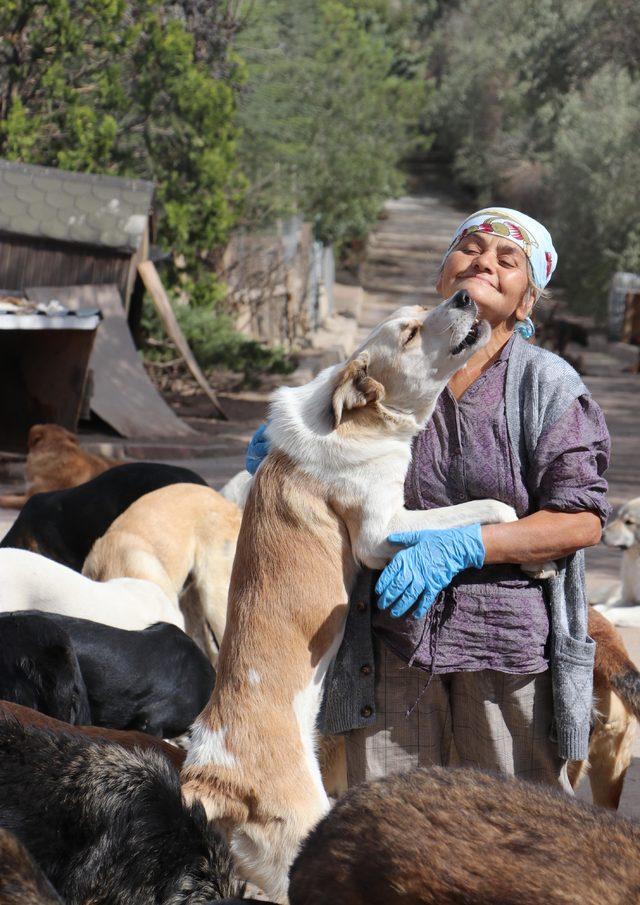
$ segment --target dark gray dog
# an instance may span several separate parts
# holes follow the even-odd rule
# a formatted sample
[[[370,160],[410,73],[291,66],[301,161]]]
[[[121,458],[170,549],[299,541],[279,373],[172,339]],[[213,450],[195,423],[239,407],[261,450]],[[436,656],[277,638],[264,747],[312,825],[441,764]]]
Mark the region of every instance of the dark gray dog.
[[[128,750],[114,743],[23,727],[13,720],[0,721],[0,826],[11,830],[26,847],[67,905],[85,905],[90,902],[118,905],[199,905],[237,894],[237,885],[233,878],[227,847],[208,822],[200,802],[187,806],[182,798],[178,774],[165,757],[152,751]]]

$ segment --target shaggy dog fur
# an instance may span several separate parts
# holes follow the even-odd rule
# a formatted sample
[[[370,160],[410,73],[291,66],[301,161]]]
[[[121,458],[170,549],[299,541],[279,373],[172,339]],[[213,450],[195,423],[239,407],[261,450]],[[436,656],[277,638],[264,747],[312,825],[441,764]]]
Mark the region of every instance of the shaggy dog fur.
[[[0,698],[20,704],[66,722],[74,724],[91,722],[91,717],[87,692],[77,657],[69,637],[63,629],[40,614],[29,615],[8,613],[0,615]]]
[[[215,682],[213,667],[194,641],[176,626],[161,622],[140,631],[127,631],[87,620],[52,614],[42,614],[44,618],[68,634],[77,657],[87,690],[91,716],[90,722],[96,725],[119,729],[135,729],[161,737],[174,737],[184,733],[206,704]],[[39,614],[27,613],[15,615],[27,623]]]
[[[165,464],[140,462],[117,466],[78,487],[35,495],[28,500],[12,527],[0,543],[0,547],[11,547],[38,552],[79,572],[91,547],[106,531],[111,523],[135,501],[143,495],[164,486],[176,483],[207,484],[201,477],[189,469]]]
[[[162,739],[137,731],[125,731],[87,725],[75,726],[58,720],[26,707],[6,701],[0,700],[0,718],[12,718],[24,726],[45,729],[55,734],[64,733],[117,743],[127,749],[153,750],[160,753],[166,757],[176,770],[180,770],[184,762],[185,756],[184,750]]]
[[[73,433],[62,427],[54,424],[37,424],[30,428],[28,438],[28,453],[26,461],[27,488],[24,494],[0,496],[0,506],[19,509],[23,506],[28,498],[37,493],[75,487],[123,462],[102,456],[88,453],[81,448],[78,439]]]
[[[0,828],[0,902],[4,905],[55,905],[63,902],[35,863],[25,848],[13,834]]]
[[[185,805],[181,795],[178,775],[164,757],[149,751],[129,751],[116,744],[25,728],[12,720],[0,724],[0,825],[11,830],[24,843],[67,905],[199,905],[237,894],[226,847],[207,822],[203,808],[199,804]]]
[[[309,835],[290,872],[289,905],[400,905],[562,905],[625,905],[640,901],[640,826],[600,809],[581,804],[550,788],[472,771],[429,768],[392,776],[353,788]]]

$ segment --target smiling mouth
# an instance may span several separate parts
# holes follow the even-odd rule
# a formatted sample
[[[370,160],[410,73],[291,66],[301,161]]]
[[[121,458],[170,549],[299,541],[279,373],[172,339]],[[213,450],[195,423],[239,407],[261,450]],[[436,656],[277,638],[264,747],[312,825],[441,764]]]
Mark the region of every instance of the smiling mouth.
[[[455,356],[461,353],[465,349],[474,346],[479,338],[481,321],[476,317],[468,333],[461,342],[451,349],[451,354]]]

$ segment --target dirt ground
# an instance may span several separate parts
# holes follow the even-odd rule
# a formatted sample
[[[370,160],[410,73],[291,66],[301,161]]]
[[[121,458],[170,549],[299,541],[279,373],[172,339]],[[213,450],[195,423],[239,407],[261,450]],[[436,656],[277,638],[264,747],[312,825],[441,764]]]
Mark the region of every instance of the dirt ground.
[[[356,341],[385,315],[402,304],[433,304],[437,299],[433,287],[441,258],[451,234],[464,215],[446,194],[434,189],[421,195],[397,199],[387,204],[385,214],[371,240],[363,273],[364,294],[357,318]],[[180,411],[203,434],[197,442],[129,442],[87,434],[83,439],[85,445],[108,454],[118,452],[125,457],[169,461],[194,468],[217,490],[243,466],[244,452],[253,432],[265,415],[268,392],[248,392],[223,394],[221,398],[231,417],[229,422],[212,421],[205,402],[197,398],[182,401]],[[623,371],[636,354],[627,347],[607,345],[603,337],[595,337],[588,349],[583,351],[586,384],[604,410],[612,439],[612,458],[609,472],[610,500],[616,507],[631,497],[640,495],[640,420],[638,416],[639,377]],[[587,580],[590,593],[595,593],[605,585],[617,581],[620,553],[601,546],[587,551]],[[628,776],[621,804],[621,813],[640,819],[640,737],[636,737],[633,764]],[[631,657],[640,665],[640,629],[622,629]],[[16,513],[0,509],[0,538],[13,522]],[[0,471],[5,477],[19,478],[20,468],[18,464]],[[305,359],[297,380],[311,376],[312,363]],[[588,782],[579,795],[588,799]]]

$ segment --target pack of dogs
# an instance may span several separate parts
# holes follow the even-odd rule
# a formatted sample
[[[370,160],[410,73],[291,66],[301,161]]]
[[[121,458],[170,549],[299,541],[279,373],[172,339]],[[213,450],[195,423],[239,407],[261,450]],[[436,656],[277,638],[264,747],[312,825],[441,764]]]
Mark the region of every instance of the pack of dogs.
[[[303,387],[279,389],[273,396],[268,432],[272,450],[253,479],[244,471],[218,494],[190,469],[147,462],[123,463],[85,452],[74,435],[54,425],[36,425],[30,431],[26,491],[0,500],[21,511],[0,545],[0,902],[10,905],[63,902],[69,905],[199,905],[248,901],[247,881],[278,903],[313,905],[317,903],[591,903],[640,901],[640,827],[616,816],[640,710],[640,676],[610,618],[633,583],[627,563],[621,596],[590,612],[589,633],[597,642],[589,761],[569,765],[573,787],[589,775],[594,807],[543,787],[468,770],[421,769],[347,790],[344,780],[330,782],[322,764],[345,756],[340,739],[319,740],[316,727],[325,676],[342,638],[350,593],[360,568],[382,568],[394,553],[385,538],[395,531],[515,520],[515,512],[499,500],[477,500],[428,512],[404,509],[403,486],[414,435],[424,426],[449,379],[489,337],[470,296],[459,293],[433,310],[402,308],[378,325],[348,361],[328,368]],[[630,550],[639,545],[632,519],[640,504],[621,512],[605,533],[605,542]],[[539,578],[553,573],[554,563],[525,567]]]

